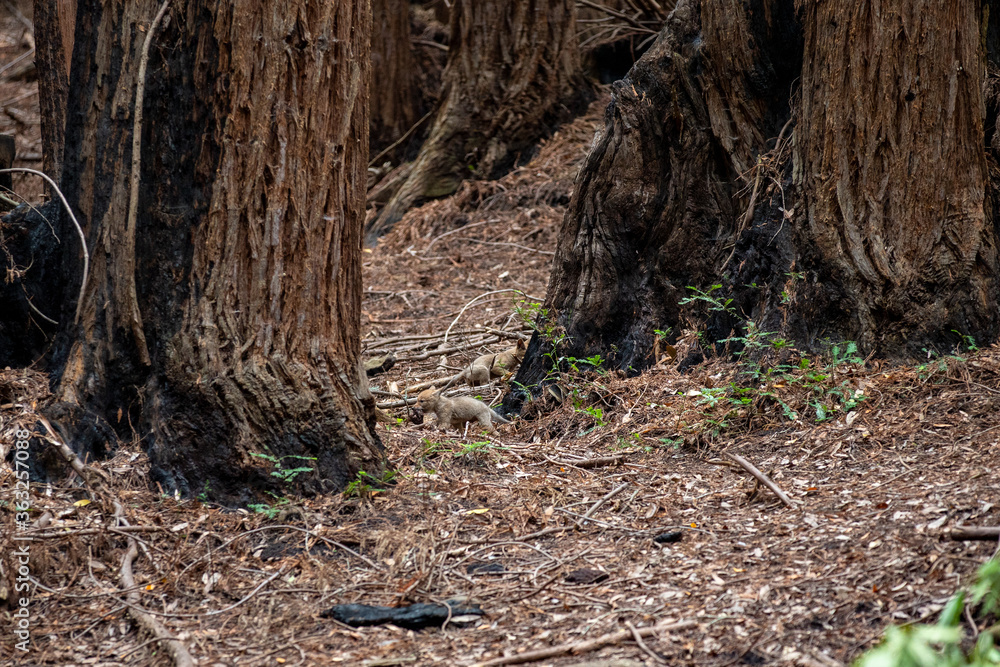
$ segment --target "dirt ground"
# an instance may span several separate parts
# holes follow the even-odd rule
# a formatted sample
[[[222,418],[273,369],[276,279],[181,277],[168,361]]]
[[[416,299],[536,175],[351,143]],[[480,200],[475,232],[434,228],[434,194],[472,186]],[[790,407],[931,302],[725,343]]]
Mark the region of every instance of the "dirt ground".
[[[615,666],[674,664],[715,666],[781,664],[827,667],[848,664],[876,641],[888,624],[933,619],[951,595],[998,549],[995,541],[952,541],[948,532],[956,526],[999,526],[1000,348],[933,352],[918,365],[895,367],[856,359],[845,347],[781,370],[715,359],[681,374],[668,354],[654,369],[628,379],[580,363],[561,380],[566,399],[543,396],[494,434],[439,432],[431,420],[415,425],[392,391],[456,373],[478,355],[502,350],[527,331],[533,304],[543,297],[560,224],[576,173],[602,121],[607,96],[545,143],[531,162],[495,183],[466,183],[456,195],[413,210],[365,259],[363,342],[366,358],[394,353],[395,367],[370,382],[395,424],[378,424],[393,479],[360,478],[350,493],[330,497],[272,499],[273,512],[258,512],[158,494],[145,483],[148,464],[137,441],[122,443],[112,459],[93,463],[112,480],[92,497],[77,482],[58,487],[34,486],[31,555],[31,652],[16,653],[10,615],[14,480],[8,462],[0,466],[0,663],[29,665],[167,665],[173,661],[130,612],[144,608],[203,665],[484,665],[515,664]],[[354,628],[322,615],[335,604],[399,605],[445,601],[479,605],[482,616],[463,616],[420,631],[389,625]],[[45,377],[32,370],[0,371],[0,441],[6,454],[19,427],[32,426],[47,395]],[[791,507],[761,486],[729,453],[751,461],[787,495]],[[122,581],[121,565],[131,537],[138,547],[132,589]],[[497,383],[465,392],[495,401],[506,389]],[[118,501],[129,527],[111,528]],[[3,43],[3,59],[20,48]]]
[[[42,161],[40,125],[37,90],[34,67],[34,42],[31,21],[31,2],[24,0],[5,0],[0,7],[0,134],[15,135],[17,156],[13,166],[40,170]],[[43,182],[36,176],[18,173],[13,175],[13,192],[35,203],[44,191]]]

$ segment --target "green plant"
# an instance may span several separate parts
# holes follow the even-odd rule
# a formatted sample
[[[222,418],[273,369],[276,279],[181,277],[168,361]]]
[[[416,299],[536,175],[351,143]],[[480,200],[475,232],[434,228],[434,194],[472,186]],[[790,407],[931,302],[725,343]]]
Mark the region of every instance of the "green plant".
[[[857,355],[858,351],[857,344],[852,341],[844,341],[842,349],[839,343],[834,345],[830,348],[831,364],[834,369],[844,364],[864,364],[864,359]]]
[[[979,350],[975,340],[971,335],[962,334],[957,330],[952,329],[952,332],[959,336],[962,341],[965,345],[968,352],[975,352]]]
[[[679,305],[685,305],[697,302],[702,302],[707,304],[710,311],[717,312],[723,312],[736,317],[736,310],[731,306],[733,298],[722,300],[718,297],[712,294],[723,287],[721,284],[714,284],[707,291],[703,291],[695,287],[687,286],[687,289],[691,291],[694,295],[683,298],[679,301]]]
[[[208,502],[211,491],[210,485],[208,480],[205,480],[202,492],[198,494],[197,498],[200,502],[204,503]]]
[[[433,457],[443,452],[448,450],[447,446],[442,443],[434,442],[427,438],[423,438],[422,441],[423,445],[423,449],[421,453],[421,458],[424,459]]]
[[[288,455],[281,457],[276,457],[271,455],[258,453],[251,453],[251,456],[264,459],[270,462],[275,468],[270,474],[285,483],[293,481],[299,474],[313,471],[315,467],[309,466],[302,466],[294,468],[284,468],[281,462],[285,459],[295,459],[309,461],[315,461],[317,457],[310,457],[295,455]]]
[[[1000,559],[993,558],[981,567],[969,592],[960,591],[946,604],[936,625],[919,624],[889,627],[881,644],[867,652],[855,662],[855,667],[959,667],[968,666],[983,667],[1000,665],[1000,653],[995,644],[996,636],[1000,631],[1000,622],[979,633],[969,653],[963,652],[961,623],[967,595],[971,594],[971,606],[980,605],[980,615],[995,614],[1000,610]]]
[[[343,493],[348,497],[356,496],[360,498],[369,498],[377,493],[385,492],[387,489],[379,487],[387,487],[393,483],[398,473],[396,470],[386,470],[379,476],[373,475],[363,470],[357,472],[356,479],[348,484]]]
[[[603,410],[599,407],[592,407],[580,408],[573,408],[577,412],[586,414],[594,419],[596,427],[602,427],[606,425],[604,419]]]
[[[491,450],[496,449],[508,449],[504,447],[489,441],[478,441],[470,443],[459,443],[460,447],[458,451],[453,451],[453,457],[458,458],[467,457],[474,458]]]
[[[273,519],[281,512],[282,506],[289,504],[290,502],[287,498],[278,496],[270,492],[266,492],[276,500],[273,504],[265,503],[251,503],[246,506],[255,513],[264,514],[269,519]]]
[[[557,360],[560,366],[564,364],[569,366],[575,373],[582,373],[588,370],[593,370],[601,375],[605,375],[606,371],[601,367],[606,361],[598,354],[584,359],[580,359],[571,356],[561,357]],[[586,366],[582,370],[581,366]]]
[[[607,445],[608,449],[611,451],[631,450],[637,443],[632,442],[629,437],[621,436],[616,436],[614,442]]]
[[[522,322],[527,325],[544,339],[551,342],[561,337],[557,335],[557,325],[550,321],[549,313],[548,309],[542,308],[542,304],[538,302],[532,302],[521,299],[514,302],[513,310]]]

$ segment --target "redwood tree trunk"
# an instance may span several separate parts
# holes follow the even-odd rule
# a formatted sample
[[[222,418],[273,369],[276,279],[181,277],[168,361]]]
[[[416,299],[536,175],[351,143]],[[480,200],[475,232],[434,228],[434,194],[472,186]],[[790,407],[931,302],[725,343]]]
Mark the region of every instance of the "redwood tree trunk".
[[[990,190],[984,132],[985,51],[979,3],[823,3],[811,0],[681,0],[653,47],[614,90],[606,125],[582,171],[562,229],[545,305],[550,324],[565,328],[564,354],[580,357],[602,354],[617,368],[638,370],[650,364],[654,330],[696,326],[716,341],[731,336],[749,321],[796,341],[805,351],[821,348],[825,339],[858,341],[864,350],[892,356],[929,346],[948,348],[966,334],[981,342],[994,341],[998,331],[996,233],[985,195]],[[710,314],[698,302],[680,306],[690,287],[705,289],[721,283],[721,298],[733,298],[732,313]],[[517,380],[528,385],[544,377],[544,340],[534,340]]]
[[[444,196],[455,191],[459,183],[467,177],[495,178],[511,168],[518,158],[559,123],[572,115],[588,99],[588,90],[582,78],[576,41],[575,10],[573,0],[456,0],[451,12],[451,38],[448,63],[443,76],[441,104],[435,115],[434,124],[407,179],[366,231],[369,243],[388,230],[419,198]]]
[[[811,338],[833,330],[841,337],[859,340],[866,349],[919,349],[939,344],[955,330],[983,342],[995,340],[998,328],[998,264],[996,231],[984,204],[989,187],[984,137],[986,57],[982,41],[982,3],[975,0],[945,3],[927,2],[802,3],[806,53],[802,71],[801,121],[796,131],[796,183],[801,189],[805,211],[797,240],[806,277],[791,304]]]
[[[36,37],[36,67],[40,77],[38,87],[43,153],[43,171],[56,182],[60,181],[62,164],[70,68],[74,42],[74,31],[76,19],[76,0],[33,0],[33,21]]]
[[[372,0],[372,11],[373,19],[371,56],[373,77],[371,92],[369,153],[374,156],[401,139],[418,119],[419,97],[415,81],[415,62],[411,52],[410,33],[409,0]],[[402,155],[406,146],[402,143],[386,155],[387,160]]]
[[[91,252],[90,271],[78,319],[74,309],[83,265],[76,246],[64,242],[73,277],[54,358],[57,402],[50,411],[81,448],[99,452],[114,430],[125,436],[135,429],[150,453],[153,480],[170,490],[241,500],[273,482],[270,465],[250,453],[315,457],[315,472],[295,479],[311,490],[340,488],[361,468],[375,470],[384,463],[373,429],[373,401],[360,372],[361,231],[367,156],[368,51],[371,21],[367,0],[335,3],[291,0],[278,12],[263,0],[236,4],[174,0],[162,26],[149,29],[159,3],[149,0],[115,5],[87,0],[80,5],[74,66],[76,84],[70,102],[63,190],[82,219]],[[152,35],[145,97],[137,226],[128,225],[132,146],[135,93],[143,40]]]

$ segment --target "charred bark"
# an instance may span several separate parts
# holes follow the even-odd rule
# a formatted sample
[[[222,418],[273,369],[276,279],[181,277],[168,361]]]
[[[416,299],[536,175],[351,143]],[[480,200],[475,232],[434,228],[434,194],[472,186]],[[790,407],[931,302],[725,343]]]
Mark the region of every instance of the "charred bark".
[[[590,94],[581,76],[576,37],[574,3],[570,0],[458,0],[452,8],[449,56],[442,84],[442,101],[434,117],[434,124],[408,177],[382,211],[367,227],[366,240],[370,243],[388,230],[420,198],[444,196],[455,191],[461,181],[468,177],[495,178],[511,168],[518,159],[523,158],[537,142],[584,105]]]
[[[748,195],[740,193],[739,175],[755,164],[755,157],[766,150],[766,137],[776,135],[788,118],[787,90],[796,72],[783,64],[800,58],[801,43],[781,32],[796,23],[790,3],[718,3],[680,2],[659,37],[624,80],[615,83],[604,126],[581,172],[563,224],[544,307],[549,325],[559,328],[565,354],[582,358],[601,353],[614,367],[638,371],[648,365],[655,330],[677,327],[687,286],[705,287],[718,279],[719,269],[727,259]],[[528,386],[544,375],[545,357],[529,349],[517,379]],[[545,350],[547,341],[538,340],[535,349]]]
[[[796,341],[803,350],[821,350],[825,340],[856,340],[864,351],[895,357],[923,347],[949,348],[964,335],[985,343],[997,337],[997,244],[989,169],[997,170],[994,158],[986,155],[984,88],[987,49],[997,41],[981,23],[987,16],[973,0],[958,5],[892,2],[845,4],[784,0],[681,0],[655,44],[615,89],[605,128],[582,171],[563,226],[545,305],[551,326],[566,330],[562,353],[580,357],[602,354],[617,368],[639,370],[649,364],[654,330],[695,326],[717,341],[739,332],[748,322]],[[679,306],[689,287],[705,289],[721,283],[723,298],[734,298],[730,312],[711,314],[694,304]],[[545,358],[530,348],[517,380],[527,384],[543,376]]]
[[[3,262],[4,278],[0,283],[0,367],[27,367],[42,358],[57,331],[64,282],[60,241],[53,234],[54,227],[58,226],[61,212],[58,201],[52,201],[41,206],[33,207],[23,204],[0,220],[0,258]]]
[[[48,412],[72,437],[78,452],[99,452],[114,435],[138,435],[149,451],[153,478],[165,491],[208,492],[219,499],[243,500],[275,484],[268,465],[250,454],[316,457],[315,472],[295,479],[302,490],[340,489],[361,468],[378,469],[384,462],[374,433],[374,404],[360,369],[361,235],[367,151],[368,54],[371,20],[367,1],[331,3],[293,0],[277,13],[265,1],[238,4],[174,1],[161,28],[149,31],[158,1],[112,4],[89,0],[80,4],[73,68],[79,88],[70,99],[62,189],[83,220],[91,253],[91,269],[79,317],[73,308],[80,285],[80,253],[63,243],[70,277],[52,364],[56,402]],[[152,34],[145,98],[141,166],[132,162],[134,99],[143,41]],[[136,229],[128,224],[129,172],[141,167]]]

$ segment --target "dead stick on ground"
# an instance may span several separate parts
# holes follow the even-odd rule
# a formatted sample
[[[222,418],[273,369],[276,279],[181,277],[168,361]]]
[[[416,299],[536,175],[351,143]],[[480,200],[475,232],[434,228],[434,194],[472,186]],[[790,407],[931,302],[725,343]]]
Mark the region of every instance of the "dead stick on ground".
[[[540,302],[543,300],[527,294],[521,290],[513,288],[506,288],[498,290],[486,292],[475,297],[464,305],[455,318],[446,330],[442,345],[446,343],[451,330],[470,306],[480,299],[489,296],[509,292],[514,292],[520,294],[523,299]]]
[[[399,360],[410,362],[425,360],[432,357],[460,352],[478,348],[493,343],[498,343],[500,339],[488,338],[448,348],[440,348],[428,350],[412,356],[406,356],[400,355]]]
[[[161,532],[170,530],[170,527],[152,526],[121,526],[114,528],[107,527],[99,528],[90,528],[77,530],[65,531],[39,532],[30,532],[24,533],[32,539],[50,539],[77,536],[102,535],[110,533],[125,534],[135,532]]]
[[[506,656],[475,664],[473,667],[498,667],[502,665],[521,664],[543,660],[564,655],[577,655],[593,651],[634,637],[631,631],[626,629],[609,633],[595,639],[564,644],[510,656]],[[698,626],[695,621],[680,621],[664,623],[648,627],[636,629],[637,634],[642,637],[654,635],[659,633],[687,629]]]
[[[483,327],[486,332],[494,334],[499,337],[515,340],[529,341],[531,337],[530,335],[524,334],[517,331],[505,331],[488,327]],[[530,331],[530,328],[526,329]]]
[[[583,469],[587,469],[611,465],[616,465],[622,463],[624,459],[623,455],[617,455],[615,456],[601,457],[589,459],[585,459],[578,461],[566,461],[551,459],[550,460],[561,465],[567,465]]]
[[[608,493],[591,506],[591,507],[577,523],[580,527],[606,502],[629,486],[629,481],[620,485]]]
[[[127,595],[127,599],[131,604],[128,612],[136,621],[140,625],[156,638],[164,643],[166,651],[173,658],[174,664],[180,667],[194,667],[195,663],[192,657],[182,642],[171,635],[164,626],[151,615],[140,610],[136,607],[140,602],[139,595],[132,572],[132,564],[138,555],[138,546],[134,538],[128,537],[128,549],[122,560],[120,575],[123,588],[130,591]],[[120,503],[115,502],[115,518],[123,519],[124,509]]]
[[[96,480],[93,478],[100,478],[96,481],[110,482],[110,477],[98,468],[86,466],[82,461],[63,440],[62,436],[58,433],[44,416],[39,415],[35,416],[42,424],[48,433],[41,437],[55,447],[70,466],[83,481],[90,485]]]
[[[795,504],[779,487],[751,463],[739,455],[728,453],[726,454],[743,467],[748,472],[778,496],[779,499],[788,506],[794,508]]]
[[[630,621],[625,621],[626,628],[631,632],[633,637],[640,649],[644,651],[648,655],[658,664],[667,664],[667,661],[648,647],[639,633],[637,628]]]
[[[968,527],[959,527],[951,529],[948,534],[949,539],[957,541],[977,540],[990,541],[1000,539],[1000,527],[978,526],[970,526]]]
[[[405,392],[410,393],[416,391],[439,385],[439,383],[446,383],[447,386],[460,379],[465,370],[453,376],[444,378],[439,378],[421,382],[411,386],[406,387]]]

